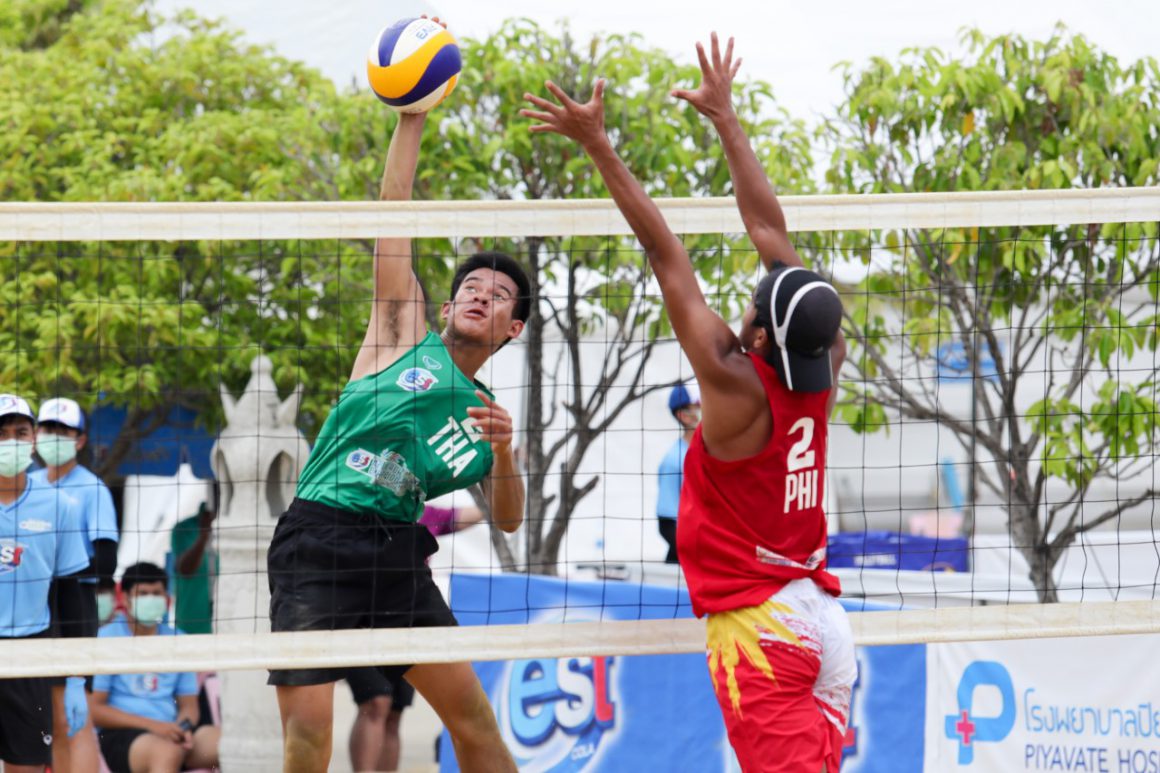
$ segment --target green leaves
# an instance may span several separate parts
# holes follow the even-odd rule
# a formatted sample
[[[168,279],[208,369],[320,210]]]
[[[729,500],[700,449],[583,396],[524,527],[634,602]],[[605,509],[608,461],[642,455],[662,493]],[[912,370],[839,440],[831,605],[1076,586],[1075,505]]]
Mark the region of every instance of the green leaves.
[[[1080,487],[1157,440],[1150,395],[1157,344],[1156,279],[1160,258],[1155,224],[1107,224],[836,235],[834,240],[843,253],[870,266],[854,290],[869,300],[850,308],[855,342],[849,355],[871,387],[859,402],[893,406],[897,392],[882,385],[870,351],[898,363],[900,349],[910,368],[899,379],[933,371],[938,343],[962,341],[968,358],[984,355],[988,331],[1004,346],[1005,387],[993,382],[982,393],[1001,420],[992,441],[1014,460],[1028,451],[1014,447],[1012,438],[1034,432],[1042,445],[1030,451],[1046,474]],[[820,132],[831,148],[827,182],[842,192],[1002,190],[1157,184],[1160,149],[1160,80],[1155,60],[1148,59],[1125,66],[1081,37],[1060,28],[1045,42],[1013,36],[988,37],[973,29],[962,33],[967,54],[955,60],[934,49],[909,49],[894,60],[873,59],[860,70],[843,67],[847,99]],[[1072,374],[1085,365],[1104,377],[1098,399],[1083,394]],[[1050,386],[1025,416],[1013,415],[1007,407]],[[882,423],[865,420],[866,408],[851,409],[848,418],[859,431],[872,431]],[[1133,384],[1119,375],[1141,351],[1149,353]],[[923,394],[916,382],[902,388],[921,402]],[[1018,475],[1033,475],[1035,470],[1020,466]]]

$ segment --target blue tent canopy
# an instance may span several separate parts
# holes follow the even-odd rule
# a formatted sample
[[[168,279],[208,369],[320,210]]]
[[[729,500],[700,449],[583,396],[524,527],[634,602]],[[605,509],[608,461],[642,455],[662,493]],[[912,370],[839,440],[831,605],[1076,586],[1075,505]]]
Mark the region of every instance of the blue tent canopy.
[[[147,436],[137,441],[116,471],[118,476],[137,475],[174,476],[181,463],[189,463],[198,478],[213,478],[209,456],[216,436],[197,423],[197,413],[186,408],[173,407],[163,425]],[[108,453],[120,434],[127,417],[127,410],[121,407],[101,406],[92,413],[88,432],[90,446],[98,459]]]

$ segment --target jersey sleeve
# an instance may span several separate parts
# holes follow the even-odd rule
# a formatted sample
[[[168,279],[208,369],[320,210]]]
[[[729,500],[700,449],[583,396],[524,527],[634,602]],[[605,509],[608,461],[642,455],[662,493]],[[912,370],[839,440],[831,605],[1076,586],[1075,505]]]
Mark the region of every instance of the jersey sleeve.
[[[91,502],[90,519],[88,523],[88,537],[90,541],[105,539],[115,542],[119,542],[116,514],[111,493],[109,489],[103,482],[99,482]]]
[[[93,676],[93,683],[92,688],[93,692],[110,692],[112,683],[113,675],[107,674],[98,674]]]
[[[58,500],[56,517],[57,529],[56,553],[53,575],[57,577],[63,577],[74,574],[88,567],[90,563],[83,532],[84,528],[78,504],[74,499],[61,496]]]

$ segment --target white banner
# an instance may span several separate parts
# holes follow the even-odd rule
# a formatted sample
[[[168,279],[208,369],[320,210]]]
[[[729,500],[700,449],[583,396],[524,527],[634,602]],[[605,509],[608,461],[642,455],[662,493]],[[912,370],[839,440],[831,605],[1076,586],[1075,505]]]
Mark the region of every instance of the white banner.
[[[1154,636],[1134,635],[1084,638],[933,644],[927,647],[927,693],[924,771],[1084,771],[1088,773],[1160,773],[1160,670],[1155,663],[1159,640]]]

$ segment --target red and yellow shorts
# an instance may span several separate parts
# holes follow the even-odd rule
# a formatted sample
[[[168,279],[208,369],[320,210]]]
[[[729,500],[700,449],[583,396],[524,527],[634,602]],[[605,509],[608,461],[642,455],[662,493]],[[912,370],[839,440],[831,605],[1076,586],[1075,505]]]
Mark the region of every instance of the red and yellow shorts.
[[[744,772],[838,773],[848,719],[851,691],[857,673],[853,639],[847,615],[837,600],[819,589],[810,579],[793,581],[761,605],[711,614],[707,623],[709,669],[731,743]]]

